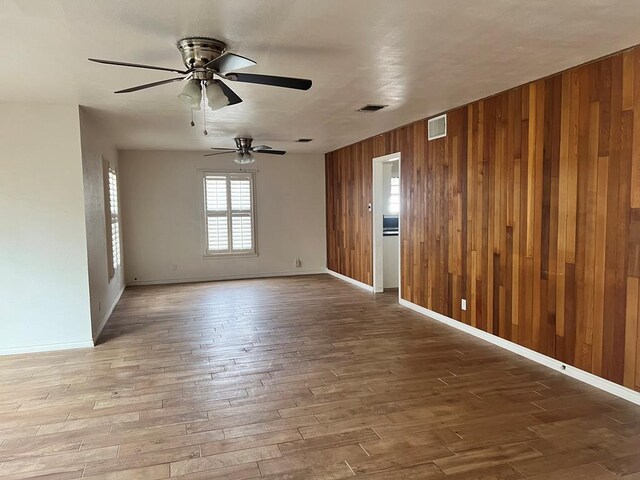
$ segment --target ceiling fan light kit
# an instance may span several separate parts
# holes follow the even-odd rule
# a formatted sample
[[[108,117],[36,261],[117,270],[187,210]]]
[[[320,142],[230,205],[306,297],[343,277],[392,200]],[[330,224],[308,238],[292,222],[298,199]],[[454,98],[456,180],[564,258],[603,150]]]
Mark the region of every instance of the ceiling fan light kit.
[[[239,137],[234,139],[237,148],[212,148],[212,150],[216,150],[216,152],[203,155],[206,157],[224,154],[235,153],[234,162],[243,165],[249,164],[255,161],[254,153],[277,155],[283,155],[287,152],[283,150],[276,150],[267,145],[262,145],[252,146],[253,139],[248,137]]]
[[[234,162],[240,164],[240,165],[244,165],[252,163],[256,160],[255,159],[252,154],[248,152],[246,153],[241,152],[237,152],[234,158]]]
[[[202,99],[201,88],[200,84],[197,80],[191,79],[185,85],[182,91],[177,97],[186,105],[193,109],[199,110],[201,103]]]
[[[230,99],[226,96],[221,87],[216,82],[211,82],[206,85],[206,95],[209,108],[213,111],[218,110],[230,104]]]

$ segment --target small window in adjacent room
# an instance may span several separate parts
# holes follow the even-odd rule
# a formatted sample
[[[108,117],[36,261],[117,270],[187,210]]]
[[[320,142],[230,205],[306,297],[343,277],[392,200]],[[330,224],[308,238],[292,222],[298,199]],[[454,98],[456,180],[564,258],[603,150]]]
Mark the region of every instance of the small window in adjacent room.
[[[392,177],[390,180],[390,189],[388,211],[393,214],[398,214],[400,210],[400,181],[399,177]]]
[[[109,253],[110,258],[109,265],[110,279],[114,276],[121,264],[120,230],[119,219],[119,205],[118,192],[117,175],[115,169],[109,166],[107,172],[107,207],[106,209],[108,214],[107,223],[108,230],[107,235],[107,241],[110,246]]]
[[[203,180],[205,212],[206,255],[235,255],[256,254],[254,203],[254,173],[222,173],[206,172]]]

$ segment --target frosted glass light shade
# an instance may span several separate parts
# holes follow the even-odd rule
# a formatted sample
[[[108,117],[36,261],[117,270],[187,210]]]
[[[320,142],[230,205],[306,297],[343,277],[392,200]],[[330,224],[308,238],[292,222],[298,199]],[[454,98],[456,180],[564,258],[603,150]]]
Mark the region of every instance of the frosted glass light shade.
[[[210,82],[206,87],[206,94],[209,107],[213,110],[217,110],[229,104],[229,100],[225,94],[220,86],[214,82]]]
[[[199,109],[201,104],[202,96],[201,89],[199,81],[193,79],[188,81],[183,90],[178,96],[179,99],[188,106],[195,109]]]
[[[252,153],[247,153],[237,152],[234,161],[239,164],[248,164],[252,163],[256,160],[255,159],[251,154]]]

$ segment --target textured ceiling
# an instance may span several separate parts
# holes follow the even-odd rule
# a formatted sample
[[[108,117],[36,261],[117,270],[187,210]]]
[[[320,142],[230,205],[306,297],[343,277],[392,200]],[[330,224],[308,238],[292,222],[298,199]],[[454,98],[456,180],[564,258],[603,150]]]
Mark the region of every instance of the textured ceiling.
[[[0,40],[5,47],[0,53],[0,100],[81,104],[92,109],[120,148],[143,149],[205,149],[212,146],[231,146],[233,136],[249,135],[261,142],[299,152],[325,152],[441,111],[630,46],[640,43],[640,1],[636,0],[467,0],[46,0],[0,0]],[[178,83],[126,95],[113,95],[113,90],[172,77],[158,72],[100,65],[87,62],[87,56],[181,68],[182,63],[174,41],[186,35],[212,36],[228,42],[230,51],[255,59],[258,65],[243,71],[310,78],[315,84],[308,92],[228,82],[245,102],[208,114],[209,137],[189,125],[189,112],[176,97],[182,86]],[[389,108],[369,115],[354,112],[365,103],[389,104]],[[301,136],[315,139],[309,144],[288,143]]]

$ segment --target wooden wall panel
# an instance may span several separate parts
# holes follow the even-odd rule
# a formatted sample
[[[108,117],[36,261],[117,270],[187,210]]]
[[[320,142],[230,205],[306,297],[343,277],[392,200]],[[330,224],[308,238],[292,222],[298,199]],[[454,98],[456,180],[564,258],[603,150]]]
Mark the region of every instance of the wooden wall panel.
[[[401,282],[405,299],[636,390],[640,389],[640,48],[635,48],[449,111],[447,137],[429,142],[426,138],[426,119],[326,154],[328,268],[372,285],[371,213],[366,208],[371,199],[372,157],[401,152],[402,209]],[[467,300],[466,312],[459,307],[463,298]]]
[[[372,263],[371,216],[368,211],[368,203],[363,200],[371,198],[372,169],[365,160],[370,154],[368,148],[369,142],[362,142],[334,154],[328,154],[326,164],[327,226],[332,232],[332,239],[327,246],[328,268],[332,270],[368,284],[372,284]]]

